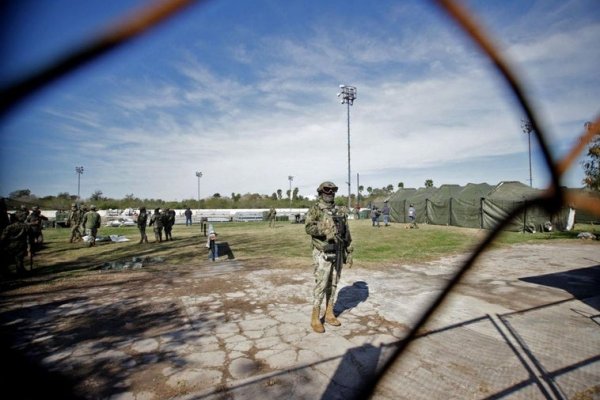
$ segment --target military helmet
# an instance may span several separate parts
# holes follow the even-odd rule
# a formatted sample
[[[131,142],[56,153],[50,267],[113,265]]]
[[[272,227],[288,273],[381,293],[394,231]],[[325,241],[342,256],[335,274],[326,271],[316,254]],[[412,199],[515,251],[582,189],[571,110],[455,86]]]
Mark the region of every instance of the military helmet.
[[[334,193],[337,192],[338,188],[334,183],[329,181],[324,181],[326,182],[321,183],[317,190],[318,194],[319,193],[330,191]]]

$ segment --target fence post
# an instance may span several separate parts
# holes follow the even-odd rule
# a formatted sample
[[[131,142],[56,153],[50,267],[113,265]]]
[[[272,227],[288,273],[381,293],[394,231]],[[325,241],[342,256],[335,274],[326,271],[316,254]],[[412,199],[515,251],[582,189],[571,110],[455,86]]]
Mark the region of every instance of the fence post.
[[[449,198],[449,214],[448,225],[451,226],[452,226],[452,202],[453,198]]]
[[[484,229],[484,219],[483,204],[485,199],[486,198],[482,197],[480,199],[480,229]]]

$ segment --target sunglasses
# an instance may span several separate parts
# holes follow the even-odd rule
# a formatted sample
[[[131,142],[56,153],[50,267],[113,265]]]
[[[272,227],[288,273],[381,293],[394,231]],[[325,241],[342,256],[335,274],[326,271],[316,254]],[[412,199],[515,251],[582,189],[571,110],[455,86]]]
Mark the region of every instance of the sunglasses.
[[[338,189],[337,187],[324,187],[322,190],[323,193],[326,194],[331,195],[336,193]]]

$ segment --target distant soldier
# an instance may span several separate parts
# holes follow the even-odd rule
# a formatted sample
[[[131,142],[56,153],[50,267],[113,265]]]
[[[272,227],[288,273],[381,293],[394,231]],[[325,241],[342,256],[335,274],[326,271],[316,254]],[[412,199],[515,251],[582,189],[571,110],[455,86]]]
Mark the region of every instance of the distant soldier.
[[[25,221],[29,214],[29,211],[25,205],[21,205],[19,209],[15,211],[15,214],[20,221]]]
[[[40,246],[43,241],[42,230],[42,224],[44,220],[48,220],[48,218],[41,214],[41,211],[38,206],[34,206],[32,211],[27,217],[25,222],[29,225],[29,233],[30,249],[33,253]]]
[[[97,231],[101,224],[101,219],[100,215],[96,212],[96,206],[92,205],[90,207],[90,211],[86,212],[83,217],[82,221],[82,225],[85,231],[85,234],[91,237],[90,243],[90,247],[95,246],[95,243],[97,235]]]
[[[191,227],[192,223],[192,212],[190,208],[189,207],[185,210],[184,214],[186,218],[186,226],[190,225]]]
[[[276,217],[277,213],[274,207],[271,207],[268,213],[267,217],[269,221],[269,227],[275,227]]]
[[[16,265],[17,274],[24,274],[26,271],[24,265],[25,258],[28,252],[29,232],[29,227],[22,218],[23,214],[12,214],[10,217],[10,223],[4,230],[0,236],[0,244],[2,251],[2,273],[6,273],[9,265],[14,262]]]
[[[165,235],[165,240],[168,241],[168,240],[172,240],[172,229],[175,222],[175,218],[176,214],[174,210],[167,208],[163,214],[163,227]]]
[[[150,219],[149,226],[153,226],[153,229],[155,237],[155,242],[162,242],[163,221],[161,213],[159,208],[156,208]]]
[[[141,236],[139,243],[144,243],[142,242],[148,243],[148,241],[146,233],[146,228],[148,219],[148,215],[145,207],[141,206],[143,207],[140,207],[140,213],[137,219],[137,226],[140,232],[140,238]]]
[[[336,317],[333,310],[338,282],[341,276],[341,270],[342,264],[352,265],[352,242],[346,214],[338,212],[334,199],[338,188],[333,182],[323,182],[317,189],[319,200],[314,206],[310,208],[306,216],[305,231],[312,237],[312,255],[314,270],[315,286],[313,292],[313,304],[311,320],[311,326],[315,332],[321,333],[325,331],[321,321],[320,312],[322,301],[326,298],[326,309],[324,317],[325,322],[333,326],[338,326],[342,324]]]
[[[80,241],[82,236],[80,229],[80,224],[82,223],[83,215],[83,211],[79,209],[76,203],[72,203],[71,208],[68,214],[67,221],[68,227],[69,225],[71,229],[71,233],[69,242],[72,243],[75,241]]]

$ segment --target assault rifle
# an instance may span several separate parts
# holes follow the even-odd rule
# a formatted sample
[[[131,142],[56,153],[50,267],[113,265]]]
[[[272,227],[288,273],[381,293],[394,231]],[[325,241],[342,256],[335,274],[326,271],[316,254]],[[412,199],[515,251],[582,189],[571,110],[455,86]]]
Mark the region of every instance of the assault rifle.
[[[333,218],[337,231],[335,247],[335,268],[338,275],[341,271],[343,264],[346,263],[346,247],[351,243],[350,233],[347,229],[346,221],[346,217],[342,216],[334,215]]]

